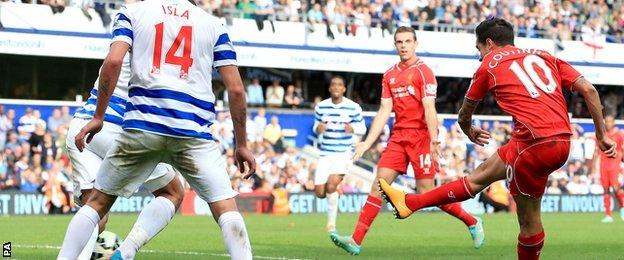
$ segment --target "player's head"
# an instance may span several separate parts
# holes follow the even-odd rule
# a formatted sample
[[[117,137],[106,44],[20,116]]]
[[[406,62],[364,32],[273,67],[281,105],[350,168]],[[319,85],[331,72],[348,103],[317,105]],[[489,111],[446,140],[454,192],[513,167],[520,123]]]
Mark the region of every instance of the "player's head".
[[[394,38],[394,43],[397,51],[400,57],[401,61],[405,61],[410,59],[415,56],[415,51],[417,44],[417,39],[416,34],[413,28],[405,26],[401,26],[395,31]]]
[[[340,76],[336,75],[331,78],[329,89],[330,94],[332,98],[339,98],[343,97],[345,92],[346,92],[346,86],[344,78]]]
[[[475,30],[476,38],[476,46],[480,53],[481,59],[490,52],[493,48],[503,46],[510,45],[514,45],[514,35],[513,26],[507,21],[501,18],[493,17],[489,17],[478,25]]]
[[[604,121],[605,119],[605,126],[607,131],[611,131],[615,126],[615,120],[614,116],[610,115],[606,115]]]

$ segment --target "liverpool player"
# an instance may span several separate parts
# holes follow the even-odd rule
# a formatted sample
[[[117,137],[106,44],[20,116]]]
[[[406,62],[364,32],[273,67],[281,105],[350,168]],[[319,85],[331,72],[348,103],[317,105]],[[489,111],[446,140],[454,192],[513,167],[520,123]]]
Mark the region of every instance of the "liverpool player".
[[[420,195],[408,195],[392,188],[383,178],[379,181],[381,190],[392,205],[398,218],[405,218],[422,208],[467,200],[495,181],[509,178],[510,191],[517,204],[517,212],[520,229],[517,247],[518,259],[538,259],[544,243],[545,234],[541,222],[540,212],[541,200],[549,174],[566,162],[569,153],[571,129],[562,88],[566,88],[581,93],[593,118],[599,148],[609,157],[614,157],[616,153],[614,142],[606,136],[599,96],[595,88],[567,63],[543,51],[514,48],[514,36],[512,24],[500,18],[490,18],[475,28],[477,40],[476,45],[483,61],[475,74],[459,113],[458,121],[465,134],[477,145],[487,145],[490,134],[476,126],[471,126],[472,115],[480,100],[485,96],[486,92],[491,91],[501,108],[513,117],[515,126],[511,140],[482,164],[470,175]]]
[[[594,158],[599,157],[599,166],[601,177],[601,183],[604,189],[604,193],[603,197],[606,216],[603,218],[602,223],[609,223],[613,222],[612,214],[610,189],[612,188],[615,193],[620,206],[620,216],[624,222],[624,192],[621,188],[618,181],[618,176],[621,170],[620,165],[621,164],[624,151],[624,136],[615,126],[615,118],[609,115],[605,117],[605,124],[608,137],[616,143],[616,148],[623,152],[617,154],[616,158],[609,158],[606,153],[596,150]]]
[[[401,61],[390,68],[384,75],[382,81],[382,95],[380,109],[375,117],[366,140],[355,147],[354,160],[358,159],[378,138],[392,111],[395,111],[396,119],[388,145],[382,155],[378,164],[376,180],[380,179],[392,183],[399,174],[405,174],[409,163],[413,166],[418,192],[424,192],[434,188],[434,178],[438,170],[439,145],[437,128],[438,124],[435,102],[437,83],[434,75],[428,66],[416,56],[415,52],[417,41],[414,30],[409,27],[399,27],[394,35],[395,45]],[[367,232],[382,206],[381,194],[374,183],[368,198],[361,211],[355,230],[351,236],[340,236],[335,233],[329,235],[335,244],[351,254],[356,255],[360,253],[362,242]],[[475,247],[479,248],[483,244],[484,236],[481,220],[464,211],[458,202],[439,206],[444,211],[458,218],[468,226]]]

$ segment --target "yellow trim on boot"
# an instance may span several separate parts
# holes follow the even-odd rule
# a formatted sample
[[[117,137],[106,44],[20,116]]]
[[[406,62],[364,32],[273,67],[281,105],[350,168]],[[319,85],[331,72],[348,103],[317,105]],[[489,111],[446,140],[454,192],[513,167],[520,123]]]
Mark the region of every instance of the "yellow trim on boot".
[[[395,217],[399,219],[403,219],[408,217],[414,212],[408,208],[405,202],[406,193],[393,188],[383,179],[379,179],[379,187],[383,197],[391,204],[394,210]]]

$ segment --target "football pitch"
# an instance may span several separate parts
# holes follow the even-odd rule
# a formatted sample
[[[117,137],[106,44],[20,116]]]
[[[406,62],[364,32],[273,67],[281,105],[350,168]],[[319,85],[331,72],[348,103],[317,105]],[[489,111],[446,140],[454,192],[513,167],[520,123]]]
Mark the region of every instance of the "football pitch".
[[[324,228],[326,219],[324,214],[278,216],[249,214],[244,216],[249,231],[255,259],[516,259],[515,250],[518,227],[514,214],[496,214],[483,216],[485,222],[486,240],[484,247],[479,250],[473,249],[467,230],[461,222],[441,213],[420,213],[406,220],[395,220],[390,213],[381,213],[375,221],[365,241],[361,255],[353,257],[334,246]],[[545,214],[543,219],[547,234],[546,244],[541,259],[624,259],[624,222],[615,213],[616,222],[609,224],[600,223],[602,214]],[[228,259],[218,227],[210,216],[185,216],[177,215],[165,230],[139,252],[136,259]],[[12,258],[17,259],[55,259],[71,216],[11,216],[0,218],[0,242],[12,242]],[[111,216],[107,229],[123,237],[127,234],[137,216],[133,214],[116,214]],[[357,214],[339,214],[338,219],[338,228],[341,234],[351,231],[357,218]]]

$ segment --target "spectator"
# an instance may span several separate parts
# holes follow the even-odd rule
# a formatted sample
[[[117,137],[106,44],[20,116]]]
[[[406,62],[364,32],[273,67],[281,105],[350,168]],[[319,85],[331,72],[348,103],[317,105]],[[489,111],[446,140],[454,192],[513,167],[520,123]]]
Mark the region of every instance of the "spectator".
[[[45,158],[51,157],[56,160],[58,154],[58,150],[53,138],[51,134],[50,133],[46,133],[43,137],[43,141],[40,143],[38,151],[39,150],[40,152],[42,157]]]
[[[43,120],[41,114],[39,110],[35,109],[34,111],[33,109],[33,115],[36,119],[36,123],[34,124],[41,124],[43,127],[45,132],[47,125],[47,124],[45,120]]]
[[[19,120],[19,125],[17,129],[20,135],[20,138],[27,140],[30,136],[31,133],[35,131],[35,126],[38,121],[38,120],[34,115],[32,108],[28,107],[25,112],[25,113]]]
[[[62,106],[61,109],[61,116],[63,121],[63,125],[69,125],[73,117],[74,116],[70,115],[70,110],[68,106]]]
[[[287,107],[296,108],[300,106],[303,101],[303,99],[298,92],[295,91],[295,86],[291,84],[292,85],[288,85],[285,96],[284,95],[285,102]]]
[[[589,187],[586,182],[581,179],[581,175],[574,175],[571,182],[569,182],[566,186],[567,191],[571,194],[588,194],[589,192]]]
[[[280,80],[273,80],[271,85],[267,87],[266,96],[266,102],[267,106],[272,107],[281,107],[283,103],[284,97],[284,89],[280,84]]]
[[[35,128],[35,130],[31,135],[28,141],[31,150],[29,151],[32,153],[40,153],[42,152],[40,144],[43,142],[44,136],[46,134],[44,126],[42,124],[38,123]]]
[[[50,132],[55,133],[58,131],[59,127],[63,125],[65,123],[63,118],[62,117],[61,110],[57,108],[55,108],[52,113],[52,115],[48,118],[47,123],[47,127]]]
[[[248,19],[252,19],[257,8],[256,4],[255,3],[250,1],[251,0],[243,0],[239,2],[238,1],[237,8],[242,14],[242,18]]]
[[[271,123],[265,127],[263,136],[265,140],[267,140],[270,144],[275,145],[276,145],[281,138],[282,136],[281,130],[281,126],[279,124],[279,120],[277,116],[272,116],[271,119]]]
[[[547,194],[562,194],[562,192],[558,185],[558,182],[555,180],[550,180],[549,183],[548,187],[546,191]]]
[[[20,186],[20,191],[33,193],[38,191],[42,184],[41,173],[41,168],[39,167],[36,174],[34,169],[30,168],[26,169],[22,174],[22,178]]]
[[[320,2],[319,4],[318,2],[314,4],[312,9],[311,9],[307,12],[308,20],[312,27],[313,28],[315,24],[321,24],[323,21],[323,11],[322,13]]]
[[[267,124],[266,113],[266,112],[264,108],[259,108],[257,114],[253,120],[256,129],[255,131],[257,135],[257,139],[255,140],[260,143],[263,139],[264,131]]]
[[[264,27],[264,22],[265,20],[269,20],[269,21],[271,25],[273,33],[275,33],[275,28],[273,22],[274,21],[267,19],[270,17],[269,16],[274,14],[273,1],[271,0],[255,0],[256,7],[254,15],[254,19],[256,22],[259,31],[262,31]]]
[[[4,113],[4,106],[0,105],[0,151],[3,150],[7,141],[8,132],[12,130],[13,126],[13,124],[8,117]]]
[[[44,176],[45,183],[42,189],[43,194],[44,192],[45,204],[49,214],[61,214],[69,212],[70,209],[69,204],[69,197],[66,188],[67,180],[61,172],[61,164],[57,162],[54,165]]]
[[[251,83],[247,87],[248,103],[252,106],[260,106],[264,105],[264,96],[262,87],[259,82],[259,79],[255,78],[253,78]]]
[[[38,0],[37,2],[38,4],[49,5],[51,9],[54,14],[58,13],[62,13],[65,9],[66,4],[64,0]]]

